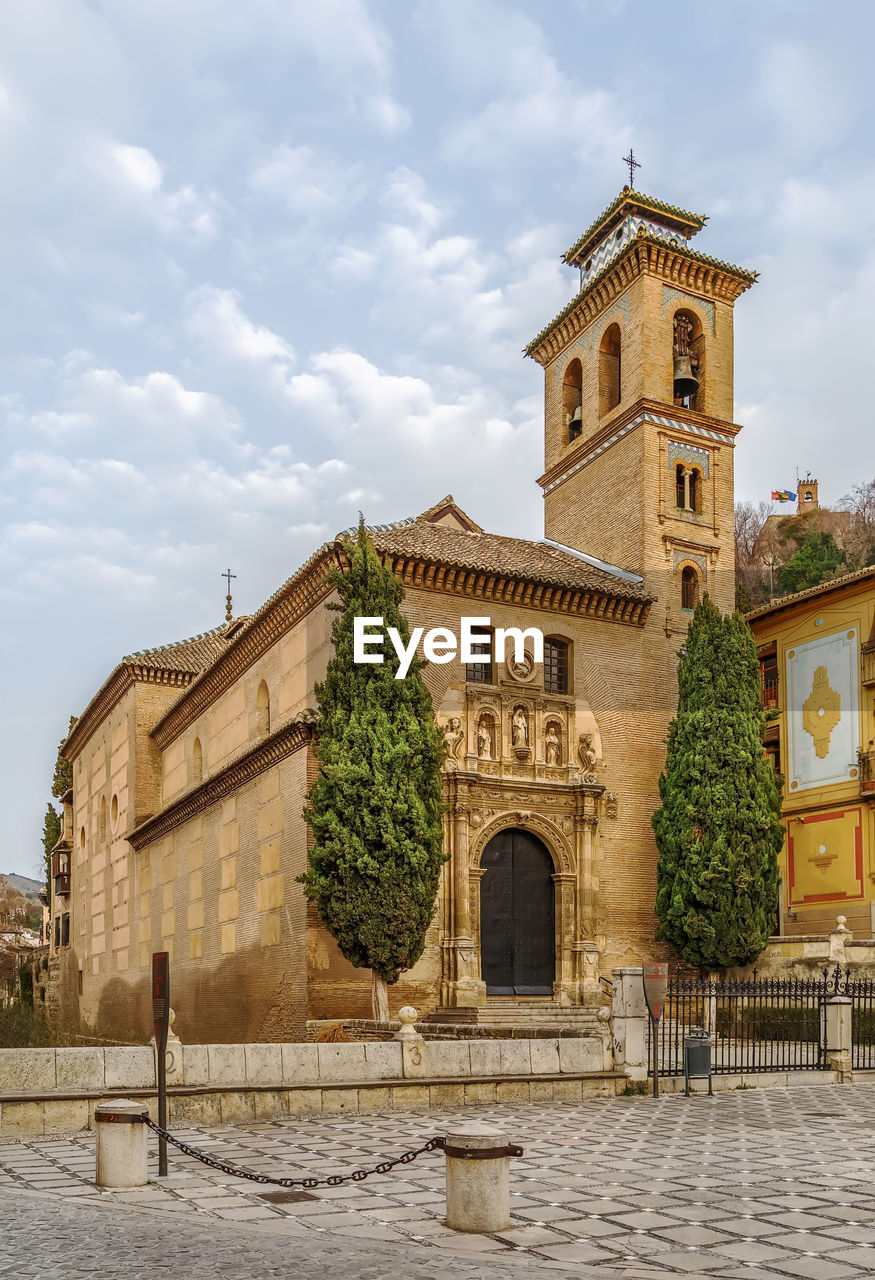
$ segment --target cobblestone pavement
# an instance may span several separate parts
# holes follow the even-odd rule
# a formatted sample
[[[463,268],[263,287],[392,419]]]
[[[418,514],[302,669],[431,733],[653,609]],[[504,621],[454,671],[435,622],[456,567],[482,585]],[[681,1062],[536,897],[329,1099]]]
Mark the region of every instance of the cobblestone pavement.
[[[94,1135],[0,1143],[0,1276],[123,1275],[221,1276],[227,1274],[271,1275],[292,1265],[301,1276],[452,1275],[487,1277],[542,1272],[606,1279],[662,1280],[669,1275],[730,1280],[836,1280],[875,1273],[875,1084],[743,1091],[707,1096],[594,1100],[578,1105],[509,1105],[441,1112],[343,1116],[239,1127],[175,1130],[176,1135],[214,1156],[278,1176],[325,1176],[391,1157],[460,1122],[487,1120],[525,1148],[525,1156],[511,1162],[513,1224],[508,1231],[488,1236],[455,1234],[444,1225],[444,1157],[438,1152],[361,1183],[317,1190],[311,1200],[276,1205],[261,1197],[269,1188],[219,1173],[171,1150],[170,1173],[143,1189],[107,1192],[94,1189]],[[114,1240],[109,1270],[94,1269],[99,1237]],[[190,1255],[181,1270],[164,1254],[170,1240]],[[27,1253],[17,1247],[22,1222],[33,1230]],[[54,1260],[59,1233],[68,1259],[66,1267]],[[21,1269],[22,1256],[32,1259],[33,1270]]]

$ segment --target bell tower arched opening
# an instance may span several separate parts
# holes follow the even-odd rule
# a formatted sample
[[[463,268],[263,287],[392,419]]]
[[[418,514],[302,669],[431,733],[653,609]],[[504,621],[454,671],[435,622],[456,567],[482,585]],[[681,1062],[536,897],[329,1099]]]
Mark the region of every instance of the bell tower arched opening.
[[[699,411],[704,409],[704,340],[701,323],[692,311],[681,309],[676,312],[673,319],[672,367],[673,404]]]
[[[600,417],[604,415],[620,404],[621,396],[621,336],[619,326],[615,322],[606,329],[601,341],[599,352],[599,403]]]
[[[572,443],[579,438],[582,432],[582,367],[579,358],[573,358],[565,368],[563,383],[563,419],[566,443]]]

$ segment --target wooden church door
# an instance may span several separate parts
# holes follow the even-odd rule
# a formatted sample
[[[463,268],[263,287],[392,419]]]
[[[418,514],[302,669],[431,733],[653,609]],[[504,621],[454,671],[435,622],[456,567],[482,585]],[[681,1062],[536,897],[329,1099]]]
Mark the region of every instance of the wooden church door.
[[[484,872],[481,882],[481,972],[489,995],[552,995],[555,972],[555,947],[553,862],[544,844],[526,831],[511,829],[500,833],[489,841],[481,861]]]

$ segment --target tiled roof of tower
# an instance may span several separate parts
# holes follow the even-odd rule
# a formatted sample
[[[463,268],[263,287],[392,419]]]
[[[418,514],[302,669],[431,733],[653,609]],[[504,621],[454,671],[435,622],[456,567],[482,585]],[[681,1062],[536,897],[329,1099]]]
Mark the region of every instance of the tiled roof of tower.
[[[212,630],[189,638],[126,655],[122,660],[125,665],[145,667],[155,670],[166,670],[197,673],[207,668],[228,646],[224,635],[242,620],[237,619],[232,622],[225,622]]]
[[[652,244],[664,250],[670,251],[696,263],[719,270],[744,282],[745,289],[758,279],[758,273],[711,257],[691,249],[686,245],[670,246],[656,236],[640,231],[621,254],[611,260],[600,273],[573,297],[570,301],[539,333],[524,349],[524,355],[530,355],[540,344],[606,276],[642,244]]]
[[[701,230],[707,220],[706,216],[691,213],[680,208],[666,203],[629,188],[624,188],[621,192],[575,243],[562,255],[563,261],[570,262],[581,252],[589,240],[601,231],[622,206],[626,203],[665,217],[684,225],[692,235]]]

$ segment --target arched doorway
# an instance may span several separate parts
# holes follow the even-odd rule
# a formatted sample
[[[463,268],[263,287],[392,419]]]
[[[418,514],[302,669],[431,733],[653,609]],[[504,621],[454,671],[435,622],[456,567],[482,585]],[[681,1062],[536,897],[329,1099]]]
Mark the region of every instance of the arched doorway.
[[[482,868],[480,925],[481,929],[481,972],[488,995],[552,995],[555,975],[555,944],[553,862],[545,845],[528,831],[510,828],[495,835],[486,846],[481,861]]]

